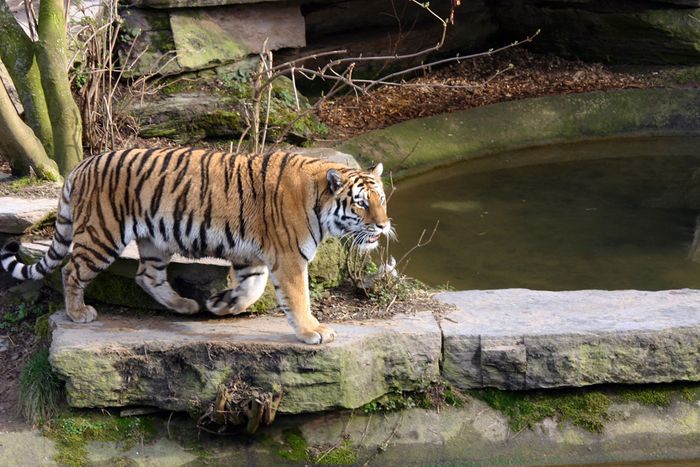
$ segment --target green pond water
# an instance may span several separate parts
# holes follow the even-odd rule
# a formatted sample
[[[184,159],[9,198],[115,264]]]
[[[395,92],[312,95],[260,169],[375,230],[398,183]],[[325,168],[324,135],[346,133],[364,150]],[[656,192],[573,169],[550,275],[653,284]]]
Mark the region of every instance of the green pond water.
[[[402,265],[405,273],[432,285],[445,285],[458,289],[487,289],[520,287],[545,290],[598,289],[631,289],[654,290],[700,286],[700,264],[689,260],[697,216],[700,211],[700,138],[675,137],[603,141],[534,148],[500,154],[458,164],[400,181],[389,201],[389,211],[399,236],[399,243],[391,245],[391,252],[397,259],[416,243],[423,230],[431,231],[438,220],[439,224],[431,243],[412,252]]]

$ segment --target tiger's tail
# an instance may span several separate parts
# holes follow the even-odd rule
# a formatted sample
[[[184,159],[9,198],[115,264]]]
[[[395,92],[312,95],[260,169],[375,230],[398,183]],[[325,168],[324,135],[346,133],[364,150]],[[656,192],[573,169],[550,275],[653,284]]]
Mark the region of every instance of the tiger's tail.
[[[54,236],[48,251],[38,262],[30,265],[24,263],[17,256],[20,249],[20,242],[12,240],[6,243],[0,251],[0,264],[14,279],[25,280],[31,279],[36,280],[41,279],[61,265],[64,258],[68,255],[73,235],[72,211],[69,203],[72,183],[67,179],[64,185],[61,198],[59,202]]]

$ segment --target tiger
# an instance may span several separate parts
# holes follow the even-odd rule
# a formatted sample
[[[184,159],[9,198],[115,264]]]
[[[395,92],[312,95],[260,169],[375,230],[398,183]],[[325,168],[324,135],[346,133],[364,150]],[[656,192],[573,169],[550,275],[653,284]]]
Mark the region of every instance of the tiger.
[[[284,313],[298,340],[311,345],[333,342],[336,334],[332,328],[319,322],[311,312],[307,267],[324,239],[331,236],[346,238],[360,249],[371,250],[377,247],[382,236],[392,235],[393,229],[387,213],[381,163],[366,171],[338,163],[285,151],[248,154],[185,147],[181,148],[135,148],[110,152],[83,159],[65,179],[58,205],[52,244],[42,258],[34,264],[24,264],[18,257],[20,243],[13,239],[0,249],[0,265],[17,280],[41,279],[61,265],[72,247],[71,255],[62,270],[66,314],[76,323],[87,323],[97,319],[96,309],[84,302],[84,288],[118,257],[128,243],[135,239],[139,253],[139,262],[134,281],[160,304],[180,314],[189,315],[200,311],[197,301],[179,295],[168,282],[166,270],[172,255],[177,253],[189,258],[215,257],[230,261],[235,274],[236,287],[212,294],[206,301],[206,308],[216,316],[241,314],[263,295],[269,275],[273,283],[279,307]]]

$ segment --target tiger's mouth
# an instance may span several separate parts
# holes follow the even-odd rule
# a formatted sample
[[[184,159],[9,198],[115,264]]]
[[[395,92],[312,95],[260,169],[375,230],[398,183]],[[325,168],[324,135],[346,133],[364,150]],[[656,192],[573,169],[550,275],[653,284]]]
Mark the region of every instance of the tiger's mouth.
[[[363,249],[373,249],[378,246],[381,235],[380,233],[370,233],[365,231],[360,233],[361,234],[356,235],[355,244]]]

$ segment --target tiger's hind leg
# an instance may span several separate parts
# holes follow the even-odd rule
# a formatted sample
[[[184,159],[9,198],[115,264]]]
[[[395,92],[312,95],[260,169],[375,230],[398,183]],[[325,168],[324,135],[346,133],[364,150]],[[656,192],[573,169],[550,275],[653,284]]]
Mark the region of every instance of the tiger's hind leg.
[[[139,266],[135,278],[136,282],[140,286],[159,303],[181,314],[193,314],[199,312],[199,306],[196,301],[182,297],[176,292],[172,288],[167,279],[167,267],[170,261],[171,254],[163,251],[157,248],[150,239],[139,239],[137,242],[139,250],[140,260]]]
[[[62,270],[62,277],[65,300],[66,312],[72,321],[82,323],[87,323],[96,319],[97,313],[93,307],[84,303],[84,290],[88,285],[98,274],[109,266],[118,256],[123,248],[116,245],[112,249],[102,242],[94,243],[88,234],[75,235],[73,250],[70,260]],[[90,244],[95,246],[86,246]]]
[[[206,303],[208,309],[214,314],[220,316],[230,314],[234,315],[242,313],[249,307],[257,301],[264,292],[269,274],[267,266],[262,263],[254,264],[234,265],[237,283],[237,287],[233,289],[229,289],[216,293],[209,297]]]

